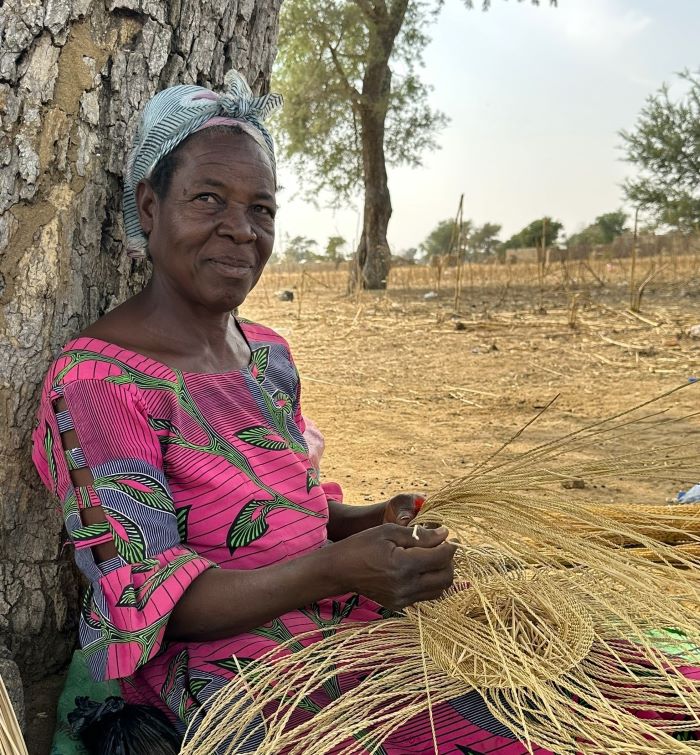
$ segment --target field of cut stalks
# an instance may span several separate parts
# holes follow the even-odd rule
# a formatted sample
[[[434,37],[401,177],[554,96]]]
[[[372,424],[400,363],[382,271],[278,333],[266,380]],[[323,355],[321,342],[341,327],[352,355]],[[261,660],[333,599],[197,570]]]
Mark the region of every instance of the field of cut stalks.
[[[556,396],[560,398],[506,453],[547,440],[700,377],[700,339],[692,336],[700,323],[700,257],[696,254],[639,258],[633,272],[630,258],[549,263],[475,264],[443,269],[438,287],[436,268],[404,265],[391,270],[386,291],[346,294],[347,270],[330,265],[270,266],[240,314],[275,328],[289,340],[301,374],[303,412],[317,422],[327,438],[322,476],[342,483],[350,502],[378,500],[400,490],[433,491],[494,451]],[[640,485],[613,479],[604,486],[583,480],[562,481],[572,493],[599,500],[661,503],[700,478],[692,480],[652,479]],[[700,410],[700,382],[677,393],[670,412],[677,421],[663,426],[659,438],[696,445],[700,440],[700,418],[684,416]],[[293,292],[293,301],[281,301],[276,294],[283,289]],[[624,442],[635,445],[633,433]]]

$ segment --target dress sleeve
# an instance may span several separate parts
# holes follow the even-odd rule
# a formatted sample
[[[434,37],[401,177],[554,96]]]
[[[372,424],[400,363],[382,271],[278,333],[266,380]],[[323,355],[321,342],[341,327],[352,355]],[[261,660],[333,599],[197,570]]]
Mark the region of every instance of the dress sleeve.
[[[33,459],[43,481],[59,499],[68,535],[74,544],[76,562],[90,583],[81,611],[80,642],[94,678],[99,679],[128,677],[159,652],[169,617],[178,600],[196,577],[215,564],[182,543],[178,531],[178,517],[164,472],[160,443],[151,426],[137,387],[98,379],[84,379],[45,387],[34,437]],[[93,547],[112,542],[117,555],[101,563],[94,554]],[[76,447],[66,447],[63,438],[78,438]],[[82,512],[100,507],[88,517]]]

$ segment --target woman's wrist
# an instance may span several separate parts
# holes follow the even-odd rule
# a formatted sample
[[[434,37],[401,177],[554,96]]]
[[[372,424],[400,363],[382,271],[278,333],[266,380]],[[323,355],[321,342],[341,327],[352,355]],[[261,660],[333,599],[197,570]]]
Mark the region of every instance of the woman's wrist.
[[[365,505],[357,505],[340,503],[336,501],[329,501],[329,510],[328,535],[329,539],[335,542],[370,528],[384,524],[387,502]]]

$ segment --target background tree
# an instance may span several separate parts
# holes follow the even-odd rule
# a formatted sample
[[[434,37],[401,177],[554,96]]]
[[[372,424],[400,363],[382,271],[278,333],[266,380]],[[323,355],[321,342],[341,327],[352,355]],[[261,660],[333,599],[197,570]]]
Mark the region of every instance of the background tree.
[[[478,255],[489,256],[493,254],[500,243],[499,238],[502,227],[501,225],[487,222],[484,225],[475,227],[468,237],[468,248],[471,255]]]
[[[627,198],[633,205],[646,211],[656,223],[689,232],[697,229],[700,224],[700,73],[685,72],[679,76],[687,86],[687,92],[677,100],[672,99],[668,86],[664,85],[658,92],[650,96],[640,114],[633,130],[621,132],[627,160],[637,167],[639,175],[626,181],[624,188]]]
[[[347,243],[345,239],[341,236],[332,236],[328,238],[325,251],[325,255],[329,260],[335,264],[337,270],[339,266],[345,259],[345,256],[341,250]]]
[[[456,248],[451,249],[451,245],[457,243],[454,241],[455,227],[455,222],[453,218],[440,221],[437,225],[420,245],[420,249],[424,257],[429,259],[437,255],[443,255],[447,254],[451,251],[456,252]],[[463,242],[468,239],[472,231],[472,222],[468,220],[462,222],[461,231],[461,237]]]
[[[430,108],[427,101],[428,88],[417,75],[428,38],[426,29],[443,4],[441,0],[285,0],[282,11],[279,63],[275,75],[275,86],[287,99],[279,121],[284,137],[282,145],[285,156],[294,159],[301,175],[308,181],[309,194],[316,197],[320,189],[329,188],[340,202],[354,196],[361,186],[364,191],[363,229],[356,253],[351,284],[373,289],[385,288],[391,260],[386,231],[392,211],[386,168],[387,164],[419,165],[422,152],[435,146],[435,132],[444,122],[443,116]],[[478,3],[487,10],[491,0]],[[463,0],[468,8],[476,4],[471,0]]]
[[[300,235],[286,239],[283,255],[283,260],[291,262],[307,262],[312,260],[318,258],[318,254],[316,253],[317,243],[314,239]]]
[[[41,380],[52,358],[66,341],[141,284],[145,273],[124,257],[120,218],[121,178],[125,163],[125,146],[133,133],[141,105],[160,88],[180,81],[222,85],[225,70],[233,66],[245,73],[256,93],[267,88],[277,37],[278,0],[147,0],[143,2],[83,0],[79,2],[7,3],[0,9],[0,150],[4,156],[0,170],[0,427],[0,640],[9,647],[27,682],[58,669],[67,659],[75,643],[78,579],[71,566],[72,556],[62,550],[60,515],[38,480],[30,461],[30,436]]]
[[[406,262],[414,263],[418,255],[418,249],[415,247],[410,247],[399,251],[398,256],[402,259],[408,261]]]
[[[563,227],[562,223],[549,217],[545,217],[534,221],[514,235],[503,244],[503,249],[514,249],[538,247],[542,245],[543,234],[546,246],[551,246],[555,244]]]
[[[568,242],[569,247],[580,245],[608,244],[628,230],[627,225],[628,215],[622,209],[617,211],[603,214],[597,217],[594,222],[579,232],[569,237]]]

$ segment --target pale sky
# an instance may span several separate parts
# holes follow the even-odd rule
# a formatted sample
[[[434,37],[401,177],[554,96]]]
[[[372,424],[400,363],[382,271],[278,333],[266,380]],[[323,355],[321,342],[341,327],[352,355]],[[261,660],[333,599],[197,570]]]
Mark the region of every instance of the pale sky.
[[[494,0],[490,12],[466,11],[459,0],[447,0],[437,23],[432,28],[432,41],[425,54],[424,80],[432,85],[431,104],[451,117],[449,125],[437,136],[441,150],[424,154],[421,168],[389,168],[393,213],[388,231],[393,253],[419,244],[440,220],[454,216],[461,192],[465,193],[465,218],[501,223],[505,239],[536,218],[547,214],[562,221],[568,234],[575,232],[599,215],[624,205],[620,184],[632,168],[621,160],[619,129],[632,127],[647,96],[684,69],[700,69],[700,0],[560,0],[556,10],[543,0],[540,7]],[[340,235],[352,243],[357,239],[361,223],[361,199],[343,211],[315,207],[299,195],[300,179],[281,165],[277,237],[301,235],[316,239],[322,249],[329,235]]]

